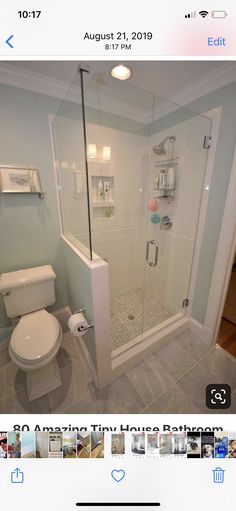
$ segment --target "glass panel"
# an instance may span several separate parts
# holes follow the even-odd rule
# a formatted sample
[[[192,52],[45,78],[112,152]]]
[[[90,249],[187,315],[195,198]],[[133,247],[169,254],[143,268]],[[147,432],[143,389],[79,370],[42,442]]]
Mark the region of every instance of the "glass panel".
[[[149,140],[154,100],[153,95],[124,83],[91,73],[86,78],[85,95],[90,186],[93,251],[109,263],[111,319],[110,325],[112,350],[117,353],[132,343],[142,339],[143,327],[143,311],[147,215],[146,208],[149,190]]]
[[[88,204],[88,192],[86,178],[86,172],[83,123],[81,99],[81,86],[79,73],[77,73],[65,97],[60,106],[53,122],[54,142],[56,155],[59,187],[59,191],[63,231],[64,235],[78,247],[87,257],[92,258],[92,250],[89,227]]]
[[[175,320],[177,313],[185,314],[182,302],[188,295],[199,212],[204,179],[207,151],[203,149],[203,136],[210,134],[211,124],[210,120],[154,96],[129,84],[95,74],[91,71],[85,78],[85,92],[87,145],[90,186],[93,251],[109,263],[111,319],[111,345],[114,356],[140,341],[147,331]]]
[[[160,100],[156,97],[154,119],[150,141],[151,163],[151,176],[148,211],[147,243],[149,239],[149,256],[146,262],[144,314],[143,329],[146,331],[164,322],[174,318],[176,313],[186,313],[182,303],[188,296],[201,199],[204,181],[207,156],[207,150],[203,148],[204,135],[209,135],[211,130],[211,122],[208,118],[194,114],[186,109],[167,104],[167,108],[160,107]]]

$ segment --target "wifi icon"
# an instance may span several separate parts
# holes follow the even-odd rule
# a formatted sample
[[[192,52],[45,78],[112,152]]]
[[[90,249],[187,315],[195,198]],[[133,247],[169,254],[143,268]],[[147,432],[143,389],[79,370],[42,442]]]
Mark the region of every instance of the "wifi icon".
[[[204,18],[210,13],[208,11],[204,10],[200,11],[199,14],[200,14],[202,18]]]

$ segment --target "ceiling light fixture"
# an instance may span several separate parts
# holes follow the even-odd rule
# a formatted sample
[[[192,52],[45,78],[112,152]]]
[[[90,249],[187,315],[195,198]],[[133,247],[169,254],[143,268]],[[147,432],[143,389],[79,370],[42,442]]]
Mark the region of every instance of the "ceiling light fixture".
[[[111,71],[111,75],[115,78],[121,80],[126,80],[130,78],[132,73],[131,74],[131,70],[127,67],[123,65],[117,65],[119,66],[115,66]]]

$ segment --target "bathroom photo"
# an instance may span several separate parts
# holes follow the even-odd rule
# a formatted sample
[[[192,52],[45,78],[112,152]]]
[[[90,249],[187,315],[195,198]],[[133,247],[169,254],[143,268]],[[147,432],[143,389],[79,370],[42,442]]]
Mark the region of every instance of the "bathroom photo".
[[[49,456],[49,433],[47,432],[41,432],[41,431],[35,433],[36,453],[36,458],[48,458]]]
[[[111,437],[111,452],[112,456],[120,455],[124,455],[125,453],[125,434],[123,433],[119,433],[121,434],[112,434]]]
[[[49,458],[63,458],[63,439],[62,434],[61,432],[55,433],[50,432],[49,435]]]
[[[69,459],[72,458],[76,458],[76,432],[69,432],[63,434],[63,458]]]
[[[11,414],[26,413],[105,414],[221,413],[220,404],[217,410],[207,408],[205,395],[207,384],[225,383],[231,386],[231,406],[223,413],[236,413],[236,333],[235,329],[236,175],[236,64],[231,62],[145,61],[5,61],[0,64],[0,98],[1,120],[0,155],[0,413]],[[62,457],[63,449],[60,438],[50,438],[48,455]],[[43,440],[39,437],[36,447],[36,456],[40,456]]]
[[[145,433],[142,433],[138,434],[132,434],[132,439],[131,450],[133,454],[141,455],[145,455]]]
[[[85,432],[79,432],[81,433],[77,433],[77,458],[81,458],[82,459],[86,458],[90,458],[91,454],[91,433]]]
[[[104,433],[98,432],[91,432],[91,458],[98,459],[103,459],[104,457]]]
[[[26,432],[22,432],[22,444],[21,457],[24,458],[35,458],[36,456],[36,450],[35,437],[35,433],[30,431],[24,431]]]
[[[21,438],[21,433],[16,432],[8,432],[8,436],[7,441],[8,439],[7,448],[8,458],[21,458],[22,443]]]

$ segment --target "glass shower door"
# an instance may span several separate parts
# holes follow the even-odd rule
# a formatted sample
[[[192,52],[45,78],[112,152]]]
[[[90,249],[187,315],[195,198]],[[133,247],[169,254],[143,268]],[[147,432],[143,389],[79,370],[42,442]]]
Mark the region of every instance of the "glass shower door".
[[[197,115],[184,108],[180,108],[166,103],[166,108],[159,104],[160,100],[156,98],[153,124],[150,139],[150,150],[151,166],[147,224],[145,278],[143,316],[143,334],[159,325],[163,327],[185,313],[189,298],[189,290],[202,194],[204,182],[207,157],[208,150],[204,148],[204,136],[210,135],[211,127],[211,120],[205,117]]]
[[[149,155],[150,124],[152,120],[154,97],[151,93],[139,89],[128,83],[124,83],[93,72],[85,76],[85,94],[88,166],[89,170],[92,235],[93,251],[100,257],[108,262],[109,270],[110,304],[110,334],[111,350],[115,356],[142,339],[145,271],[146,207],[149,190],[149,170],[150,166]]]
[[[110,339],[113,356],[118,355],[144,339],[147,331],[156,331],[160,324],[162,328],[185,313],[184,300],[189,298],[189,288],[208,150],[203,148],[203,135],[209,135],[211,128],[210,120],[155,96],[128,83],[122,83],[93,71],[91,65],[91,72],[85,75],[84,83],[87,145],[87,157],[89,180],[90,212],[93,253],[109,263],[110,305]]]

